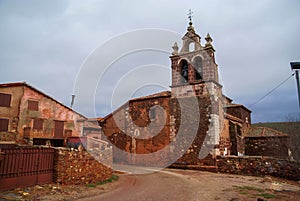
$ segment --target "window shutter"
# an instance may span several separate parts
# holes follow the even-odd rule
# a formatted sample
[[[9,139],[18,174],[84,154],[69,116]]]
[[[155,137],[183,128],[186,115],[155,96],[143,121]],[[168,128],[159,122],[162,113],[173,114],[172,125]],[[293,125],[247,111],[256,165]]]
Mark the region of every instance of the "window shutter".
[[[0,93],[0,106],[6,107],[10,107],[11,98],[11,94],[8,94]]]
[[[33,125],[33,129],[42,130],[43,130],[43,119],[34,119]]]
[[[9,119],[0,119],[0,133],[2,131],[3,132],[4,131],[8,131]]]
[[[38,111],[38,104],[39,102],[38,101],[28,100],[28,110],[31,110]]]

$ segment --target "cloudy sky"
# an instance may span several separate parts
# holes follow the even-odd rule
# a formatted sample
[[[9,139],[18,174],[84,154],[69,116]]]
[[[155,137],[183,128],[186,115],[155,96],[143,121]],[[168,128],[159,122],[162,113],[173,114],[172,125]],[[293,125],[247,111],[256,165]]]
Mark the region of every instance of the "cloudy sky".
[[[0,0],[0,83],[9,82],[25,81],[37,88],[69,106],[71,101],[71,97],[78,84],[78,77],[83,74],[82,69],[92,54],[98,50],[98,57],[104,49],[108,55],[120,56],[118,50],[126,47],[125,38],[119,46],[112,45],[119,37],[135,31],[153,29],[184,35],[188,22],[187,13],[189,9],[193,9],[193,25],[200,36],[204,39],[208,31],[213,39],[213,44],[216,50],[216,60],[219,66],[221,82],[225,94],[233,99],[237,103],[243,104],[251,109],[253,122],[285,121],[288,116],[299,115],[299,111],[295,77],[289,79],[272,93],[257,103],[257,101],[291,75],[289,61],[300,61],[300,0],[280,0],[276,1],[268,0],[255,1],[249,0],[218,0],[204,1],[200,0],[180,1],[139,1],[53,0],[49,1],[33,0]],[[148,78],[150,74],[158,80],[153,81],[154,86],[159,79],[167,83],[159,83],[157,90],[165,90],[164,86],[170,84],[169,69],[170,64],[169,57],[173,43],[169,42],[169,51],[156,51],[146,50],[112,61],[111,69],[106,71],[105,78],[98,79],[92,89],[96,88],[95,102],[96,106],[90,105],[77,93],[74,108],[79,112],[88,116],[104,116],[110,112],[110,98],[105,95],[111,93],[113,83],[119,83],[130,70],[129,64],[151,68],[152,72],[142,71],[138,76],[140,80]],[[131,92],[132,96],[146,95],[155,91],[153,87],[144,88]],[[147,34],[138,43],[149,40]],[[173,37],[166,37],[166,42],[173,41]],[[133,73],[125,78],[132,80]],[[153,63],[160,66],[156,71]],[[96,115],[90,108],[96,108]],[[107,44],[113,47],[105,49]],[[125,83],[131,83],[128,79]],[[156,36],[160,41],[163,39]]]

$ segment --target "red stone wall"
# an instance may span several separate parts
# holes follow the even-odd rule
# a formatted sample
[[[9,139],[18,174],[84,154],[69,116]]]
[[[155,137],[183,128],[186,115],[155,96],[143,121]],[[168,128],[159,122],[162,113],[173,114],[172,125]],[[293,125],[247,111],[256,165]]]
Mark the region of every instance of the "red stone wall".
[[[172,151],[162,153],[168,155],[155,155],[156,152],[168,146],[172,140],[170,133],[170,129],[176,132],[178,132],[180,128],[187,136],[195,133],[195,138],[191,140],[191,145],[187,147],[185,138],[176,138],[176,141],[180,144],[173,148],[176,153],[182,152],[182,157],[177,161],[192,164],[197,164],[201,162],[199,159],[199,153],[209,128],[209,121],[211,109],[211,103],[209,95],[195,98],[195,97],[180,98],[180,105],[176,98],[167,98],[145,99],[129,103],[129,108],[122,107],[113,114],[114,116],[107,117],[106,121],[101,123],[102,124],[104,133],[108,139],[115,147],[113,151],[115,162],[120,162],[147,165],[153,165],[154,162],[168,160],[172,157]],[[167,115],[167,120],[165,124],[158,118],[157,120],[163,127],[161,131],[154,136],[144,139],[133,138],[131,134],[133,134],[135,129],[126,116],[126,111],[135,124],[141,127],[146,127],[149,123],[149,115],[148,117],[149,108],[155,104],[163,107]],[[146,154],[143,158],[133,160],[132,156],[121,153],[124,152],[138,154]],[[147,154],[152,153],[152,158],[147,158]],[[147,138],[147,131],[141,131]],[[195,106],[195,100],[198,101],[196,106]],[[171,116],[174,122],[170,121]],[[181,151],[186,147],[185,152]],[[195,110],[197,106],[200,110]],[[200,122],[198,119],[200,113]]]
[[[201,149],[209,127],[209,117],[211,110],[211,102],[209,96],[197,97],[199,110],[195,110],[194,102],[194,98],[181,98],[180,100],[181,104],[179,105],[177,99],[170,99],[170,115],[174,116],[175,120],[175,128],[177,132],[180,126],[184,124],[184,132],[188,135],[191,133],[196,132],[197,134],[189,148],[177,162],[177,163],[196,164],[201,163],[199,156],[200,149]],[[185,108],[181,108],[186,112],[181,113],[180,105],[184,107]],[[200,111],[200,122],[196,119],[199,115]],[[179,152],[181,148],[180,146],[175,148]],[[185,143],[184,138],[181,143]],[[194,118],[191,117],[196,117]]]
[[[157,98],[153,98],[140,100],[130,101],[129,105],[125,105],[117,110],[103,122],[101,123],[104,134],[114,147],[113,152],[115,162],[120,162],[138,164],[153,164],[153,161],[164,161],[165,156],[159,154],[155,155],[156,152],[162,149],[170,143],[170,135],[169,116],[167,115],[169,112],[169,97],[159,97]],[[159,106],[163,110],[158,110],[155,119],[150,120],[149,111],[152,106]],[[132,154],[136,154],[140,155],[154,153],[154,157],[148,159],[144,158],[132,158]],[[151,121],[155,121],[155,127],[150,127]],[[154,128],[156,127],[161,128],[161,129]]]
[[[268,175],[299,181],[300,179],[300,161],[291,161],[286,159],[282,159],[267,157],[249,157],[245,156],[241,157],[228,156],[226,157],[218,157],[216,162],[217,162],[218,171],[222,173],[239,174],[246,175],[263,176]]]
[[[229,130],[229,121],[228,119],[224,119],[224,121],[222,131],[220,138],[219,148],[220,152],[220,155],[230,155],[231,153],[231,149],[230,151],[231,146]]]
[[[112,175],[112,169],[104,165],[98,161],[86,151],[77,151],[73,150],[73,151],[66,149],[60,148],[55,149],[54,166],[54,176],[53,181],[64,185],[85,184],[95,183],[109,179]]]
[[[153,165],[153,161],[159,161],[163,162],[172,158],[172,152],[181,153],[182,157],[177,161],[189,164],[198,164],[204,162],[199,157],[200,150],[202,149],[204,140],[207,135],[209,128],[212,109],[211,100],[209,94],[197,97],[173,98],[166,98],[142,99],[135,101],[130,101],[129,106],[124,105],[124,106],[115,111],[113,115],[108,117],[105,122],[102,122],[103,131],[109,141],[115,146],[113,152],[115,162],[120,162],[147,165]],[[150,124],[149,113],[149,109],[156,104],[164,108],[167,117],[167,121],[163,122],[158,118],[158,125],[164,126],[161,131],[153,136],[146,130],[141,130],[139,134],[143,134],[144,139],[134,138],[135,127],[128,117],[129,116],[136,125],[140,127],[146,127]],[[194,133],[195,137],[189,142],[192,144],[185,144],[187,143],[183,136],[182,138],[176,138],[177,144],[173,151],[163,153],[164,155],[154,154],[158,151],[168,146],[181,128],[181,130],[187,138]],[[207,147],[207,151],[202,152],[203,158],[210,154],[214,147]],[[132,154],[145,154],[144,158],[136,159],[132,159]],[[147,154],[151,153],[153,157],[151,158],[147,158]],[[198,110],[194,109],[198,106]],[[124,152],[128,152],[127,156]],[[195,100],[197,103],[195,106]],[[173,161],[175,162],[177,158]]]
[[[170,168],[189,169],[213,172],[225,173],[242,175],[257,176],[271,176],[283,178],[298,181],[300,180],[300,162],[298,161],[268,157],[250,156],[219,156],[216,158],[212,158],[206,157],[210,160],[209,164],[189,165],[180,163],[171,165]]]
[[[245,140],[245,155],[254,156],[269,156],[283,158],[288,158],[288,137],[283,136],[281,137],[246,137]]]

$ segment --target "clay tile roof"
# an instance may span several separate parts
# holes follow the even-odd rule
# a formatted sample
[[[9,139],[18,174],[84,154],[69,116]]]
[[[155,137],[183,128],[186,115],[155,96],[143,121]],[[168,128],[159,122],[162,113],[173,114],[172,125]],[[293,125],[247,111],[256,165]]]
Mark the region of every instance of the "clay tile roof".
[[[273,129],[265,127],[252,127],[246,132],[245,137],[289,137],[289,135]]]
[[[95,119],[97,119],[97,121],[100,121],[104,119],[105,118],[99,117]]]
[[[226,105],[225,104],[224,108],[229,108],[240,107],[250,112],[252,112],[252,111],[243,105],[241,104],[237,104],[231,103]]]
[[[161,92],[153,94],[146,96],[144,96],[132,99],[129,101],[134,101],[147,99],[158,98],[163,97],[167,97],[171,96],[171,92],[169,91],[164,91],[162,92]]]
[[[2,83],[1,82],[0,87],[7,87],[16,86],[20,86],[27,85],[27,83],[25,82],[16,82],[12,83]]]

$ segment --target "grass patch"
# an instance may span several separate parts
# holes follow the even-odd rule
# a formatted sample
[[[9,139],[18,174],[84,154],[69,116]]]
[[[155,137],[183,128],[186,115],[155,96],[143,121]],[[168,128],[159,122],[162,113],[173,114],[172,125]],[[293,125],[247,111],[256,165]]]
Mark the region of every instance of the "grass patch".
[[[91,188],[95,188],[96,186],[96,184],[87,184],[86,186]]]
[[[264,192],[264,190],[260,188],[249,186],[234,186],[234,187],[242,192],[246,191],[244,190],[253,191],[260,192],[260,193]]]
[[[259,188],[250,186],[233,186],[233,188],[234,188],[241,194],[245,194],[243,195],[250,194],[248,195],[254,198],[257,197],[262,197],[267,199],[271,199],[276,197],[276,196],[272,194],[266,193],[264,189]]]
[[[112,177],[107,180],[95,183],[97,184],[95,185],[102,185],[108,183],[110,183],[114,181],[118,180],[118,176],[116,175],[112,175]]]
[[[264,193],[260,193],[262,194],[258,194],[255,196],[259,196],[269,199],[277,197],[276,196],[272,194]]]
[[[113,182],[113,181],[117,181],[119,177],[116,175],[112,175],[112,177],[104,181],[98,182],[94,184],[88,184],[85,186],[89,187],[93,187],[93,188],[99,185],[101,185]]]

